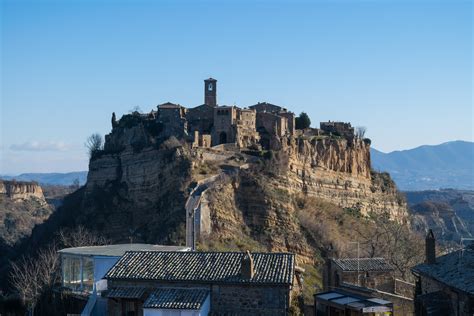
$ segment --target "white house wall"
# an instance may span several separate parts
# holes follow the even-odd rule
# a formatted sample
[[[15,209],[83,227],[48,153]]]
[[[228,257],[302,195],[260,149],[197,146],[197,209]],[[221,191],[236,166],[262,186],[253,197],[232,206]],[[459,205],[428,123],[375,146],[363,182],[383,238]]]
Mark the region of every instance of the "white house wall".
[[[97,256],[95,257],[94,258],[94,282],[96,282],[102,279],[105,275],[120,258],[121,257],[115,257]]]

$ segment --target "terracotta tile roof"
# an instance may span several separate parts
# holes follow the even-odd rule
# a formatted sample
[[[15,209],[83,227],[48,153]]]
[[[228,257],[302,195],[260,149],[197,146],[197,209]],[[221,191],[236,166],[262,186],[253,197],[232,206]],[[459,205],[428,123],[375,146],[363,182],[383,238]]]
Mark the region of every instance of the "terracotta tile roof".
[[[428,277],[436,280],[449,286],[474,295],[474,249],[472,246],[462,250],[458,250],[436,258],[436,264],[425,264],[427,263],[420,264],[412,268],[415,273],[424,275]]]
[[[145,292],[145,289],[141,287],[114,287],[109,290],[107,294],[107,297],[116,298],[122,298],[137,299],[142,297]]]
[[[294,254],[286,253],[252,253],[255,275],[250,279],[243,279],[240,274],[241,260],[245,253],[237,252],[136,252],[132,251],[126,253],[109,271],[106,275],[106,279],[127,279],[150,280],[177,281],[204,283],[241,283],[264,284],[293,284],[294,270],[295,261]]]
[[[186,289],[166,288],[156,290],[148,297],[144,303],[143,308],[170,309],[192,309],[196,310],[201,308],[209,294],[209,291],[205,289]]]
[[[392,271],[393,267],[388,264],[384,258],[349,258],[345,259],[332,259],[334,263],[344,271],[349,271],[347,272],[354,271],[370,271]]]

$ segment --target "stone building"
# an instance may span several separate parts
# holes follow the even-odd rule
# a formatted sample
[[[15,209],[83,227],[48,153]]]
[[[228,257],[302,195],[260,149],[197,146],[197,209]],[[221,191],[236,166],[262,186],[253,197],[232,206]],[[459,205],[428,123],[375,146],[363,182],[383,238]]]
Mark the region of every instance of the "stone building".
[[[260,102],[249,107],[257,112],[256,124],[256,128],[260,136],[260,141],[263,147],[269,149],[278,149],[280,146],[281,138],[287,136],[291,136],[295,134],[295,114],[286,110],[288,109],[266,102]]]
[[[179,137],[183,137],[188,135],[188,130],[186,117],[186,113],[187,109],[181,105],[169,102],[158,105],[157,118],[157,122],[163,126],[163,130],[162,132],[165,137],[174,136]]]
[[[204,99],[205,103],[196,107],[189,109],[186,114],[186,119],[188,123],[188,131],[194,137],[193,144],[208,144],[209,138],[211,146],[228,143],[234,143],[239,147],[246,147],[259,142],[259,136],[256,130],[256,111],[248,109],[242,109],[235,106],[218,106],[217,101],[217,80],[211,78],[204,80],[204,87],[205,95]]]
[[[234,106],[220,106],[215,108],[214,109],[214,124],[212,134],[212,141],[213,145],[235,142],[236,136],[236,132],[237,108]]]
[[[401,315],[413,315],[413,299],[414,285],[398,279],[394,278],[394,268],[383,258],[352,258],[348,259],[328,259],[323,270],[323,286],[325,291],[338,291],[340,290],[357,295],[367,296],[389,301],[392,303],[394,314]]]
[[[153,301],[160,302],[161,306],[176,306],[173,310],[178,310],[180,305],[188,307],[183,301],[190,297],[199,297],[200,307],[209,300],[209,314],[214,315],[286,315],[288,311],[295,274],[295,258],[293,254],[285,253],[194,252],[142,252],[132,251],[126,253],[109,271],[106,276],[108,284],[108,307],[109,315],[121,315],[125,312],[130,312],[136,315],[143,315],[145,310],[154,307],[149,303],[153,295]],[[167,293],[179,291],[182,295],[161,295]],[[131,293],[125,296],[121,293]],[[201,312],[200,315],[208,315]]]
[[[295,114],[279,106],[264,102],[247,108],[241,108],[234,106],[218,105],[217,98],[217,79],[209,78],[204,81],[204,103],[189,109],[181,105],[169,102],[158,105],[157,110],[146,114],[136,112],[123,116],[118,122],[112,114],[112,128],[127,128],[139,126],[151,132],[155,138],[165,139],[172,136],[188,141],[194,147],[208,147],[223,144],[235,144],[240,149],[261,143],[267,149],[278,149],[281,142],[281,138],[295,134]],[[155,142],[156,140],[138,139],[146,133],[137,128],[131,138],[138,140],[137,148],[145,146]],[[112,148],[106,148],[112,151],[118,148],[122,148],[125,144],[113,144]]]
[[[323,287],[328,290],[339,287],[344,283],[347,283],[380,290],[391,291],[393,288],[393,284],[394,280],[393,276],[394,268],[388,264],[384,258],[349,258],[347,259],[328,259],[324,268],[323,279]]]
[[[341,136],[349,139],[354,137],[354,129],[351,125],[350,123],[340,122],[334,122],[328,121],[330,122],[321,122],[320,125],[320,129],[326,133],[331,134],[337,136]]]
[[[213,79],[214,78],[210,78],[205,80],[204,93],[205,98],[203,103],[212,107],[216,107],[217,105],[217,80]]]
[[[474,315],[474,244],[471,244],[460,250],[449,253],[440,257],[436,257],[435,239],[433,232],[430,230],[426,237],[426,262],[412,268],[413,273],[417,279],[417,283],[415,297],[415,307],[416,315],[451,315],[455,316],[470,315]]]

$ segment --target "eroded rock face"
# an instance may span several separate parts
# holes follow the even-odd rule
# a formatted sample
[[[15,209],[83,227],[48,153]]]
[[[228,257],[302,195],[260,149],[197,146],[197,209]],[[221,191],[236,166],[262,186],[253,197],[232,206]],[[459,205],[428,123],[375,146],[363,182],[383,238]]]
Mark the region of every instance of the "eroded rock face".
[[[54,208],[47,204],[41,188],[37,183],[32,182],[0,181],[0,241],[9,246],[13,246],[21,239],[30,235],[35,225],[42,223],[51,215]]]
[[[190,160],[187,152],[183,147],[163,148],[146,147],[138,152],[129,146],[119,153],[104,153],[90,162],[88,178],[82,205],[82,216],[79,220],[91,228],[91,223],[87,224],[89,216],[94,218],[93,228],[98,230],[115,242],[137,241],[156,242],[168,242],[176,237],[170,236],[185,222],[185,214],[184,207],[189,179]]]
[[[192,166],[207,161],[221,165],[226,162],[214,160],[212,155],[195,155],[175,138],[165,140],[154,137],[144,122],[137,125],[114,127],[111,134],[107,135],[104,150],[94,157],[90,162],[88,179],[83,202],[80,222],[87,223],[88,216],[94,216],[93,226],[116,242],[132,239],[150,242],[170,242],[173,235],[185,221],[184,207],[191,179]],[[281,149],[276,154],[287,158],[276,162],[278,168],[284,169],[284,174],[277,177],[275,186],[290,195],[304,194],[326,200],[343,208],[353,209],[364,215],[371,213],[388,213],[392,219],[402,222],[407,219],[406,206],[399,197],[395,186],[388,176],[384,177],[371,171],[370,160],[370,145],[359,139],[353,139],[314,136],[305,138],[289,137],[280,139]],[[239,209],[234,215],[257,231],[265,222],[274,221],[277,228],[279,221],[286,221],[279,209],[291,207],[290,203],[279,203],[273,194],[255,192],[250,195],[252,178],[257,175],[247,171],[245,179],[223,184],[222,188],[229,191],[223,203],[235,203],[227,209]],[[273,250],[284,250],[292,242],[288,240],[271,240]],[[223,216],[219,221],[212,221],[212,229],[217,229],[226,222]],[[250,186],[247,194],[236,188],[240,186]],[[297,252],[305,252],[304,247]],[[292,230],[299,231],[296,225]]]
[[[371,171],[370,156],[370,146],[360,139],[332,139],[328,138],[318,139],[314,138],[314,140],[290,139],[284,149],[288,152],[289,166],[287,180],[289,189],[293,191],[300,191],[319,198],[325,199],[342,207],[355,209],[366,215],[372,212],[376,214],[387,212],[392,219],[402,222],[406,222],[408,216],[406,203],[397,190],[395,185],[388,174],[381,174]]]
[[[29,199],[34,198],[46,205],[46,203],[42,189],[37,183],[33,182],[26,182],[8,181],[0,180],[0,194],[4,195],[8,198],[14,201],[21,200],[25,200]]]
[[[412,214],[411,223],[414,230],[424,234],[430,229],[432,229],[437,239],[442,242],[458,242],[463,237],[469,238],[473,236],[469,230],[468,223],[464,222],[462,218],[457,215],[455,210],[448,203],[433,201],[425,201],[418,204],[413,205],[409,208]]]

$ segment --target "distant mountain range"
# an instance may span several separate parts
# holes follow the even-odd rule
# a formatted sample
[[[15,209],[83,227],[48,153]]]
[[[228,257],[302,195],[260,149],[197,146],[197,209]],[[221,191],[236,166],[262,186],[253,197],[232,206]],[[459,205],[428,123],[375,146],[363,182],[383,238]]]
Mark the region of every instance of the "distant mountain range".
[[[82,185],[86,183],[87,177],[87,171],[78,171],[80,172],[58,173],[26,173],[15,176],[0,175],[0,179],[9,180],[14,179],[18,181],[35,181],[40,184],[55,185],[71,185],[76,179],[79,180],[79,184]]]
[[[386,153],[381,152],[375,149],[371,149],[372,166],[376,170],[389,172],[396,183],[399,189],[406,191],[427,190],[445,188],[449,188],[474,190],[474,143],[463,141],[453,141],[437,145],[425,145],[413,149]]]

